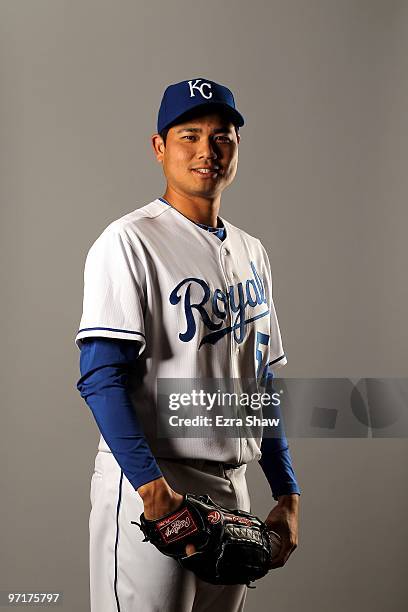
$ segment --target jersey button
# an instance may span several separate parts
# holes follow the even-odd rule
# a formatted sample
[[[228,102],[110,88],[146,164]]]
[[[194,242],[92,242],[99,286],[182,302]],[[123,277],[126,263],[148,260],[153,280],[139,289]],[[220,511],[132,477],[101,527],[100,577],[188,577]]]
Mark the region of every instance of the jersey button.
[[[224,255],[228,255],[230,254],[230,250],[228,248],[224,247],[223,249],[223,253]]]

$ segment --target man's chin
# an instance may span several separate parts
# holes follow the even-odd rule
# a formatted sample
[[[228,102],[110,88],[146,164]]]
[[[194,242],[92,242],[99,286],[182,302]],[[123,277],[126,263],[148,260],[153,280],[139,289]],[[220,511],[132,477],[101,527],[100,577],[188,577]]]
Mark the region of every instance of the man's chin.
[[[217,185],[208,185],[206,186],[202,186],[194,188],[191,189],[191,194],[196,196],[200,196],[210,198],[215,197],[221,193],[223,189],[221,186]]]
[[[225,187],[225,185],[217,184],[200,185],[194,184],[189,183],[188,185],[180,182],[173,184],[176,191],[182,194],[186,197],[200,197],[210,199],[217,197],[221,193]]]

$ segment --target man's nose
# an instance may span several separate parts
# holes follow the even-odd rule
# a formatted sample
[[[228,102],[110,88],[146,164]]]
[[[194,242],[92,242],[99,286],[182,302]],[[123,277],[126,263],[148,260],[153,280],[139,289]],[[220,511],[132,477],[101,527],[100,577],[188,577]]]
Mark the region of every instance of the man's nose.
[[[200,159],[205,158],[209,158],[213,159],[217,158],[217,151],[214,141],[213,143],[209,137],[205,139],[201,139],[199,145],[197,152],[197,157]]]

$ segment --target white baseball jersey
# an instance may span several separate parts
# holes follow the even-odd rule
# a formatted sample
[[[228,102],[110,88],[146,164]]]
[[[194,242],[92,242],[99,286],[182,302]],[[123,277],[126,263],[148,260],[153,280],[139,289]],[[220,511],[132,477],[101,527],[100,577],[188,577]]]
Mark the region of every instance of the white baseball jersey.
[[[153,453],[156,457],[171,458],[211,459],[228,463],[246,463],[261,457],[259,438],[226,438],[219,427],[212,437],[159,439],[154,434],[156,419],[156,383],[158,378],[185,379],[218,378],[226,379],[255,378],[270,363],[273,370],[286,364],[278,322],[272,297],[272,280],[268,256],[260,241],[220,217],[226,229],[226,237],[223,242],[159,198],[111,223],[91,246],[85,262],[83,311],[76,343],[80,348],[82,338],[101,337],[134,340],[141,343],[140,366],[130,373],[129,386],[131,400]],[[110,451],[101,435],[99,450]]]

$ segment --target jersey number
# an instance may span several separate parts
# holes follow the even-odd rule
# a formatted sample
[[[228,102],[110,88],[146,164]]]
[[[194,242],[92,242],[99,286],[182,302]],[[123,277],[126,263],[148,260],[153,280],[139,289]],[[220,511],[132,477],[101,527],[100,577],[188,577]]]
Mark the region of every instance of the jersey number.
[[[262,364],[264,356],[269,353],[269,340],[270,336],[261,332],[257,332],[256,337],[256,348],[255,353],[257,364],[257,379],[259,382],[260,386],[264,386],[266,383],[268,372],[268,362],[262,369]]]

